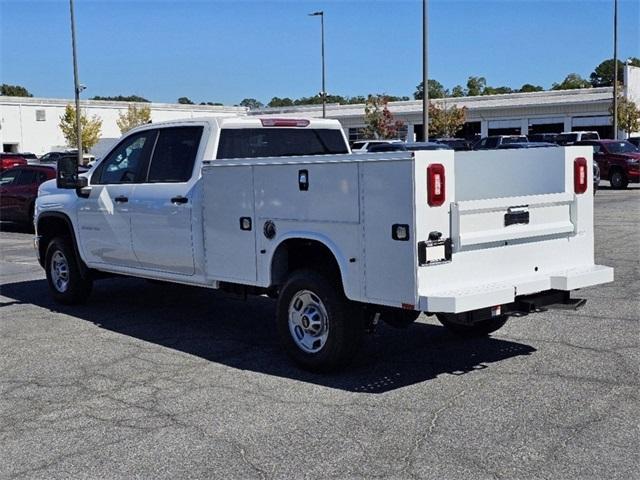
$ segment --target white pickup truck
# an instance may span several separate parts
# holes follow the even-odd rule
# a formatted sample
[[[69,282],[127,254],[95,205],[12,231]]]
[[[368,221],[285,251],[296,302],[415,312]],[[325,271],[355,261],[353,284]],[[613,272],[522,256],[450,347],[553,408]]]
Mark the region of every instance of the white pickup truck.
[[[429,151],[352,155],[337,121],[236,117],[188,120],[145,125],[127,133],[88,174],[79,176],[74,162],[60,162],[57,180],[41,185],[36,205],[36,248],[54,298],[61,303],[77,303],[87,299],[94,280],[110,273],[220,289],[241,294],[266,294],[277,298],[277,329],[287,351],[298,364],[310,370],[327,371],[345,365],[355,353],[365,331],[381,320],[395,326],[407,326],[422,312],[433,314],[447,327],[462,335],[486,335],[501,327],[510,315],[524,315],[554,304],[579,306],[581,302],[568,296],[571,290],[613,281],[613,269],[594,264],[592,148],[580,147],[477,152]]]

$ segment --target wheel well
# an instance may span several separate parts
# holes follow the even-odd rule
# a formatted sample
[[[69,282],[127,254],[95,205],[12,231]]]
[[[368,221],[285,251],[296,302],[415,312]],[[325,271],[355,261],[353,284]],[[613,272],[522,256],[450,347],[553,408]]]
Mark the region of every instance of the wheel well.
[[[77,249],[70,225],[68,220],[61,216],[48,215],[44,217],[39,218],[37,224],[37,233],[40,237],[38,245],[40,265],[44,266],[46,251],[49,244],[52,239],[59,236],[70,236],[77,254]]]
[[[341,271],[338,263],[332,251],[325,245],[319,241],[313,240],[296,238],[286,240],[279,245],[276,250],[273,257],[271,267],[271,286],[280,286],[285,282],[289,274],[296,270],[307,268],[320,272],[342,285]]]

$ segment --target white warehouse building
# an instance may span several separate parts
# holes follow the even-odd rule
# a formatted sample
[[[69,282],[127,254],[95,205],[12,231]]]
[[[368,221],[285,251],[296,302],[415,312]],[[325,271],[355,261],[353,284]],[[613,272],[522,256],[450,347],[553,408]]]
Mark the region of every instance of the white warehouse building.
[[[470,138],[476,135],[551,133],[580,130],[597,130],[604,138],[612,136],[612,117],[609,111],[613,94],[610,87],[441,99],[434,102],[466,107],[466,123],[460,134]],[[0,96],[0,140],[3,152],[32,152],[38,155],[54,150],[64,149],[66,143],[58,124],[65,108],[73,100]],[[267,108],[249,111],[243,107],[150,103],[152,122],[205,116],[252,115],[271,115],[293,117],[321,117],[323,108],[317,105],[280,108]],[[90,117],[95,115],[102,119],[102,140],[92,152],[98,157],[121,134],[116,124],[119,114],[126,111],[129,103],[121,102],[82,100],[81,109]],[[422,137],[422,102],[418,101],[390,102],[389,108],[396,118],[404,122],[403,138],[412,141]],[[327,117],[339,120],[350,141],[358,140],[364,127],[364,105],[345,105],[329,104],[327,108]],[[640,106],[640,67],[625,66],[623,95]],[[624,133],[620,132],[619,137],[623,139]]]

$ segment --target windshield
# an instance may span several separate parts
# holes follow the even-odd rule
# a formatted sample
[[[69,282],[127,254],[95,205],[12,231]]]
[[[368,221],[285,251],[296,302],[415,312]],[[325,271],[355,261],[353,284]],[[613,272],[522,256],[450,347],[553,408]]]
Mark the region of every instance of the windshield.
[[[526,143],[527,141],[526,137],[504,137],[502,143],[505,144],[522,143]]]
[[[636,153],[640,152],[640,150],[632,144],[626,141],[619,142],[612,142],[606,144],[606,149],[611,153]]]

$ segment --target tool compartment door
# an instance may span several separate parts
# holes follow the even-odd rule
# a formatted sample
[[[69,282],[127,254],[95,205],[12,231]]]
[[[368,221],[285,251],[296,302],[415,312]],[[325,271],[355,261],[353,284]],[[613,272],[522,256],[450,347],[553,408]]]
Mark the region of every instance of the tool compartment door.
[[[205,259],[205,274],[208,279],[247,284],[254,284],[257,278],[256,267],[256,251],[253,178],[253,166],[216,166],[203,169],[203,220]],[[243,217],[251,220],[251,230],[242,230],[240,221]]]

